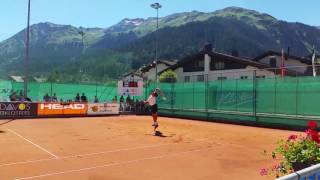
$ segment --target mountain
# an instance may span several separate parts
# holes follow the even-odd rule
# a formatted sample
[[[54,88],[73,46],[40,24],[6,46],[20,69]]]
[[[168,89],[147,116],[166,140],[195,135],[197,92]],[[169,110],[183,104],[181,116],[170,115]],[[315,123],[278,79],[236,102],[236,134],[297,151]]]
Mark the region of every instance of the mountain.
[[[137,68],[143,64],[153,61],[156,35],[156,18],[138,19],[130,19],[126,18],[115,25],[108,28],[79,28],[68,25],[59,25],[51,23],[40,23],[31,26],[30,61],[30,71],[32,75],[48,76],[52,79],[59,77],[63,80],[75,81],[80,79],[91,80],[100,80],[113,79],[125,72]],[[315,45],[319,53],[320,41],[320,32],[318,28],[300,23],[291,23],[279,20],[269,15],[255,11],[236,7],[230,7],[210,13],[206,13],[195,11],[183,13],[178,13],[159,18],[159,29],[158,33],[160,58],[179,59],[186,55],[193,53],[201,49],[205,43],[210,42],[214,44],[217,51],[227,53],[233,50],[239,51],[240,56],[253,57],[268,50],[279,51],[283,48],[289,47],[292,54],[300,56],[307,56]],[[0,43],[0,76],[22,74],[25,44],[24,39],[25,29],[7,40]],[[84,38],[82,43],[82,35],[78,32],[84,32]]]
[[[51,23],[39,23],[30,27],[30,68],[31,72],[35,71],[38,73],[46,72],[48,68],[45,68],[46,66],[59,65],[64,63],[66,59],[71,60],[81,55],[83,49],[82,38],[79,32],[81,31],[85,33],[86,40],[85,46],[89,46],[95,43],[100,38],[103,36],[103,29],[99,28],[78,28],[68,25],[58,25]],[[2,43],[0,43],[0,66],[1,68],[0,73],[14,73],[21,72],[23,65],[22,60],[24,59],[25,47],[25,29]]]
[[[279,20],[267,14],[241,8],[231,7],[211,13],[206,13],[196,12],[177,14],[160,19],[162,22],[166,22],[159,31],[159,45],[160,57],[167,58],[179,59],[186,55],[200,50],[206,42],[210,42],[214,44],[217,51],[229,54],[234,50],[238,51],[240,56],[247,57],[255,57],[268,50],[281,51],[282,48],[286,49],[290,47],[290,53],[299,56],[306,56],[310,54],[314,45],[319,53],[320,41],[320,30],[314,27],[300,23],[291,23]],[[149,62],[154,56],[153,51],[154,47],[155,33],[150,33],[123,47],[122,48],[123,52],[133,51],[133,67],[136,68],[145,63]]]

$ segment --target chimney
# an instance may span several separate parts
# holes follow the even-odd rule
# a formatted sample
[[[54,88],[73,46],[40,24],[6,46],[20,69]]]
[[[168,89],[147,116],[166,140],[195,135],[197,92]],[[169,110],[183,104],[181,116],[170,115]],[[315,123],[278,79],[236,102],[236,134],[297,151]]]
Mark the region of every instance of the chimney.
[[[206,43],[204,48],[205,52],[212,52],[213,48],[212,44],[210,43],[207,44]]]

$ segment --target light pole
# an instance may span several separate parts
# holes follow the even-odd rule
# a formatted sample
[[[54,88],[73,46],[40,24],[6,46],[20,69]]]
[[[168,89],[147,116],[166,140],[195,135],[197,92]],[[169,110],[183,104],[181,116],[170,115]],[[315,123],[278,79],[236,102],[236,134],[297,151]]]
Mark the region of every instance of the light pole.
[[[30,25],[30,10],[31,0],[28,0],[28,15],[27,26],[26,41],[25,58],[25,67],[24,84],[24,98],[26,99],[28,95],[27,93],[28,87],[27,88],[28,78],[28,69],[29,53],[29,41]]]
[[[162,6],[158,3],[153,3],[155,4],[151,4],[151,7],[155,9],[156,9],[157,15],[157,22],[156,37],[155,58],[155,71],[156,69],[155,78],[155,83],[157,84],[158,77],[157,75],[158,71],[157,67],[158,59],[158,37],[159,21],[159,14],[158,12],[161,7],[162,9]]]
[[[85,34],[83,30],[79,31],[80,36],[81,34],[82,40],[82,53],[84,53],[85,47],[84,42],[84,38]]]

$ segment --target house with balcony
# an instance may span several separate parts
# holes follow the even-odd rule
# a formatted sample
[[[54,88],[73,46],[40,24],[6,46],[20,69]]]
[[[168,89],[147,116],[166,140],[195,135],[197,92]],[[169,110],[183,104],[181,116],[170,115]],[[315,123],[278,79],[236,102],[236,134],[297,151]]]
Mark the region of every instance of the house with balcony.
[[[207,80],[210,81],[220,80],[235,79],[244,79],[263,78],[272,78],[281,73],[280,71],[274,71],[269,63],[265,63],[246,58],[238,57],[237,54],[239,53],[233,53],[233,55],[230,55],[214,51],[211,44],[207,44],[203,50],[197,53],[186,57],[182,59],[175,64],[159,72],[159,74],[165,71],[170,69],[177,73],[178,78],[177,81],[180,82],[199,82]],[[291,70],[286,70],[286,76],[294,76],[297,74],[301,75],[302,73]]]

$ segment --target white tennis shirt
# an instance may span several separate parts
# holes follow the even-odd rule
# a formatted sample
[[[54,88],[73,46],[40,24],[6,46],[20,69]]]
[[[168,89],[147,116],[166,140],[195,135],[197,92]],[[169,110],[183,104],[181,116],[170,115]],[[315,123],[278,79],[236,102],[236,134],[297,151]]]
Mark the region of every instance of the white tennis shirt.
[[[147,100],[148,104],[151,106],[155,105],[156,103],[156,97],[155,97],[152,95],[151,94]]]

